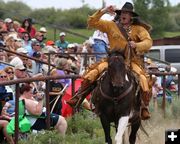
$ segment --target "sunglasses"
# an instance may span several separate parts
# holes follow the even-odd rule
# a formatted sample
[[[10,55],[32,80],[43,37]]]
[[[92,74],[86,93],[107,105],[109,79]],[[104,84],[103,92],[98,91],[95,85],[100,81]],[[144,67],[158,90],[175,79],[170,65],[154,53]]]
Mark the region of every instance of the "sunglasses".
[[[6,72],[9,74],[14,74],[14,72],[10,71],[11,72]]]
[[[5,75],[1,75],[0,77],[3,78],[7,78],[7,76]]]
[[[37,45],[35,46],[39,46],[41,45]]]

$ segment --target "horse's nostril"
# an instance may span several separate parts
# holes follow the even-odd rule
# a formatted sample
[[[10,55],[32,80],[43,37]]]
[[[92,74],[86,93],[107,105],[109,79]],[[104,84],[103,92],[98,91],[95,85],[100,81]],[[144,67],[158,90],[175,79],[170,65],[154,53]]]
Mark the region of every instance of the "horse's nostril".
[[[125,88],[123,87],[125,86],[120,86],[121,89]]]

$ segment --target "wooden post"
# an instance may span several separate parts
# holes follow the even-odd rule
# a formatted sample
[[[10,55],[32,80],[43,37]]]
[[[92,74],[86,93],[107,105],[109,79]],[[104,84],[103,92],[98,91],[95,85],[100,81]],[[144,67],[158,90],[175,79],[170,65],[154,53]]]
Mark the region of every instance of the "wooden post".
[[[14,139],[15,144],[18,144],[18,140],[19,128],[19,99],[20,93],[19,84],[16,84],[16,88],[15,101],[15,141]]]
[[[167,76],[163,75],[163,94],[162,107],[164,115],[165,118],[165,113],[166,99],[166,77]]]

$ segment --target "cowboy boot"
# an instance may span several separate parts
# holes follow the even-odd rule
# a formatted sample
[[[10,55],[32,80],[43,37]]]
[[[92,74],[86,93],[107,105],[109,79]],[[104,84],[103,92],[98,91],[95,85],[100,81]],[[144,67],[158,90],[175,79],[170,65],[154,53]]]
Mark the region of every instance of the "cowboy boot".
[[[148,107],[142,107],[141,110],[141,118],[142,120],[146,120],[150,118],[151,117]]]
[[[80,106],[83,101],[86,97],[86,96],[90,94],[91,92],[95,87],[95,86],[94,82],[90,82],[90,81],[85,79],[82,83],[80,88],[79,89],[71,99],[65,102],[68,104],[72,107],[76,108]]]
[[[148,108],[149,102],[149,95],[151,95],[147,92],[144,92],[142,98],[141,111],[141,118],[142,120],[146,120],[150,118],[151,116]]]

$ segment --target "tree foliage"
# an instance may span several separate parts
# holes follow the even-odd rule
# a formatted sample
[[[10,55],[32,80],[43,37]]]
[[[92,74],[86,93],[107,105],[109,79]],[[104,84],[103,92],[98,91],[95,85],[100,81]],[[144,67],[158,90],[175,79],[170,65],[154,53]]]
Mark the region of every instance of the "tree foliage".
[[[24,18],[30,17],[35,20],[35,22],[40,24],[41,25],[51,27],[51,26],[55,26],[63,28],[86,28],[87,26],[87,19],[88,15],[92,15],[96,10],[95,9],[91,9],[89,6],[84,4],[81,8],[74,8],[66,10],[51,8],[35,9],[33,10],[28,6],[24,3],[19,1],[14,1],[6,2],[6,3],[2,0],[0,0],[0,19],[4,19],[8,17],[18,21],[22,22]],[[155,38],[158,37],[162,37],[164,31],[176,31],[180,30],[180,4],[176,6],[172,7],[169,2],[169,0],[133,0],[135,11],[139,14],[141,18],[153,26],[152,36]]]
[[[147,22],[152,25],[153,29],[152,32],[152,36],[155,37],[162,37],[166,28],[167,28],[167,25],[171,23],[169,23],[170,19],[169,14],[170,5],[169,0],[133,0],[135,8],[136,11],[138,12],[142,19],[143,19]]]

